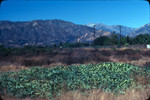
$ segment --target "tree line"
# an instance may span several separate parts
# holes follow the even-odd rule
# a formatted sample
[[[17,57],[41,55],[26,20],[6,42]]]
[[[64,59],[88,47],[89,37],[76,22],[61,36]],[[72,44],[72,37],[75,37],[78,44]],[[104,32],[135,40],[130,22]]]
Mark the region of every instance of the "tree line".
[[[77,43],[59,43],[61,44],[57,46],[59,47],[66,48],[74,48],[79,47],[94,46],[110,46],[115,45],[122,46],[135,45],[146,44],[150,44],[150,34],[140,34],[134,37],[124,36],[117,34],[114,32],[109,36],[101,36],[95,39],[93,42],[89,43],[75,42]]]
[[[25,54],[29,54],[33,55],[31,54],[37,55],[44,52],[48,54],[53,52],[51,51],[56,48],[76,48],[80,47],[99,46],[106,46],[119,45],[126,46],[131,45],[150,44],[150,34],[140,34],[135,37],[123,36],[120,37],[117,33],[116,35],[114,31],[111,35],[112,36],[101,36],[95,39],[93,42],[89,43],[76,42],[74,43],[66,43],[54,44],[50,46],[40,47],[42,46],[25,46],[21,48],[13,48],[2,46],[0,46],[0,56],[16,55]]]
[[[101,36],[97,38],[93,41],[93,45],[96,46],[103,46],[118,45],[124,45],[122,46],[134,45],[139,44],[137,45],[144,44],[150,44],[150,34],[140,34],[135,37],[123,36],[119,36],[117,33],[116,35],[114,31],[111,35],[112,36],[107,37],[109,36]]]

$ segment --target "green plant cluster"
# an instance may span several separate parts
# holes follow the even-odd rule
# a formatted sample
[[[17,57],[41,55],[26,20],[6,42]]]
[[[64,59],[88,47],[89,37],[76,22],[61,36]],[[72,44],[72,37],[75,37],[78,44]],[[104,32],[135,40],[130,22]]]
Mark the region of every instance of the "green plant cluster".
[[[93,41],[93,45],[98,46],[102,46],[117,45],[125,45],[123,46],[133,45],[148,44],[150,44],[150,34],[140,34],[134,37],[124,36],[119,37],[119,35],[114,33],[112,33],[110,37],[105,36],[101,36],[97,38]],[[120,38],[120,42],[119,40]]]
[[[21,70],[16,72],[14,71],[5,73],[0,76],[0,94],[8,94],[12,96],[23,97],[29,97],[27,96],[34,97],[51,97],[56,96],[60,94],[65,91],[73,91],[78,90],[83,91],[91,89],[103,89],[104,91],[108,91],[114,93],[125,91],[123,90],[128,89],[133,86],[134,80],[132,76],[133,75],[138,74],[142,72],[142,69],[136,66],[130,65],[131,64],[117,63],[108,62],[106,63],[93,64],[83,65],[76,65],[64,66],[60,66],[49,68],[35,67],[28,69]]]
[[[34,46],[25,46],[21,48],[11,48],[9,47],[7,48],[3,46],[0,46],[0,55],[1,57],[5,56],[16,55],[23,55],[21,54],[30,55],[39,55],[40,53],[51,54],[54,48],[50,47],[46,47]]]
[[[150,65],[148,66],[144,66],[142,76],[145,76],[146,80],[147,78],[148,83],[150,83]],[[149,84],[149,85],[150,85],[150,84]]]
[[[90,44],[88,43],[77,42],[73,43],[67,43],[67,42],[63,44],[58,45],[63,48],[72,48],[85,47],[90,46]]]
[[[22,55],[22,54],[34,56],[32,55],[38,55],[43,53],[44,54],[52,54],[52,53],[54,49],[63,48],[71,48],[86,47],[90,45],[87,43],[81,43],[77,42],[79,43],[67,43],[56,45],[55,43],[55,46],[51,45],[52,46],[44,46],[46,47],[42,46],[44,47],[40,46],[26,46],[19,48],[14,48],[10,47],[0,46],[0,55],[1,57],[5,56],[16,55]]]

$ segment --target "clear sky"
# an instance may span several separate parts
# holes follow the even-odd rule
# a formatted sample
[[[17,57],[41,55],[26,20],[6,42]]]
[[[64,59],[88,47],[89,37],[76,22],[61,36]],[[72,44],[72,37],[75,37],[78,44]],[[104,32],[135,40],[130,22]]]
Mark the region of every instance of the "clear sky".
[[[102,0],[93,1],[87,0],[89,1],[84,0],[80,1],[71,1],[67,0],[59,1],[54,1],[47,0],[43,1],[39,0],[35,0],[29,1],[31,0],[8,0],[3,2],[0,8],[0,20],[19,21],[23,21],[38,20],[40,19],[45,20],[58,19],[72,22],[76,24],[100,23],[102,23],[108,25],[122,25],[136,28],[139,27],[143,26],[145,24],[149,23],[149,6],[148,2],[140,0],[122,0],[104,1],[106,0],[100,1]]]

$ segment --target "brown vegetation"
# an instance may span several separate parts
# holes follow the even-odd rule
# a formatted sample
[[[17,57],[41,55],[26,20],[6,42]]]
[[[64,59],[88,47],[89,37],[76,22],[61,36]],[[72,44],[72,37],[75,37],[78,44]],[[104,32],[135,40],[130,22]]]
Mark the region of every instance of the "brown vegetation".
[[[145,89],[141,90],[135,89],[131,89],[133,90],[127,90],[125,94],[121,94],[117,95],[107,92],[104,92],[100,90],[90,90],[84,93],[84,94],[78,91],[73,91],[65,93],[63,93],[59,96],[54,99],[59,100],[147,100],[150,96],[150,89]],[[7,96],[2,96],[3,100],[50,100],[52,99],[40,98],[29,98],[31,97],[21,99]]]
[[[43,52],[44,53],[40,53],[37,55],[27,54],[17,55],[13,55],[4,57],[0,57],[1,64],[3,62],[7,62],[7,63],[19,66],[29,66],[27,67],[34,66],[48,66],[57,65],[64,64],[62,65],[80,64],[96,63],[105,62],[119,62],[130,63],[134,65],[145,66],[150,65],[150,50],[142,49],[123,49],[123,48],[115,50],[116,49],[103,49],[85,48],[76,48],[72,49],[57,49],[52,51],[51,53],[47,54]]]

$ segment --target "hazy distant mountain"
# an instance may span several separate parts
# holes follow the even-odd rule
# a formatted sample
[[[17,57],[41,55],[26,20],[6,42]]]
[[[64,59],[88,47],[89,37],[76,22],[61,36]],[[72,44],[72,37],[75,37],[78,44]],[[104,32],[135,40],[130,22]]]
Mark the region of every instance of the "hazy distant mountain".
[[[107,25],[100,23],[96,24],[95,25],[96,25],[95,28],[99,30],[100,28],[102,30],[111,32],[111,33],[115,31],[116,33],[120,33],[120,30],[118,25]],[[126,27],[128,26],[123,26],[121,27],[122,35],[124,35],[125,36],[131,34],[134,30],[135,32],[136,28]],[[87,25],[87,26],[91,27],[95,26],[94,25],[94,23],[90,23],[88,24]]]
[[[90,27],[83,25],[77,25],[73,23],[61,20],[36,20],[34,21],[18,22],[4,21],[0,21],[0,43],[1,45],[17,47],[19,46],[30,45],[49,45],[62,42],[80,42],[78,41],[85,42],[89,42],[93,40],[93,33],[94,29]],[[100,30],[96,30],[96,37],[98,37],[102,35],[106,35],[107,36],[111,34],[110,32]]]
[[[94,33],[93,23],[86,25],[77,25],[73,23],[61,20],[35,20],[33,21],[16,22],[6,21],[0,21],[0,45],[10,46],[17,47],[27,45],[43,45],[41,46],[48,45],[57,44],[61,42],[90,42],[94,40],[94,36],[93,31]],[[119,27],[116,25],[107,25],[99,23],[100,24],[96,24],[96,32],[95,36],[96,38],[100,36],[110,36],[113,31],[116,31],[116,33],[119,33]],[[128,35],[133,37],[139,34],[143,34],[147,33],[150,34],[150,28],[148,24],[145,24],[145,25],[137,29],[124,26],[122,26],[122,35]]]
[[[139,34],[150,34],[150,24],[146,24],[142,26],[143,27],[138,28],[129,35],[131,36],[135,36]]]

